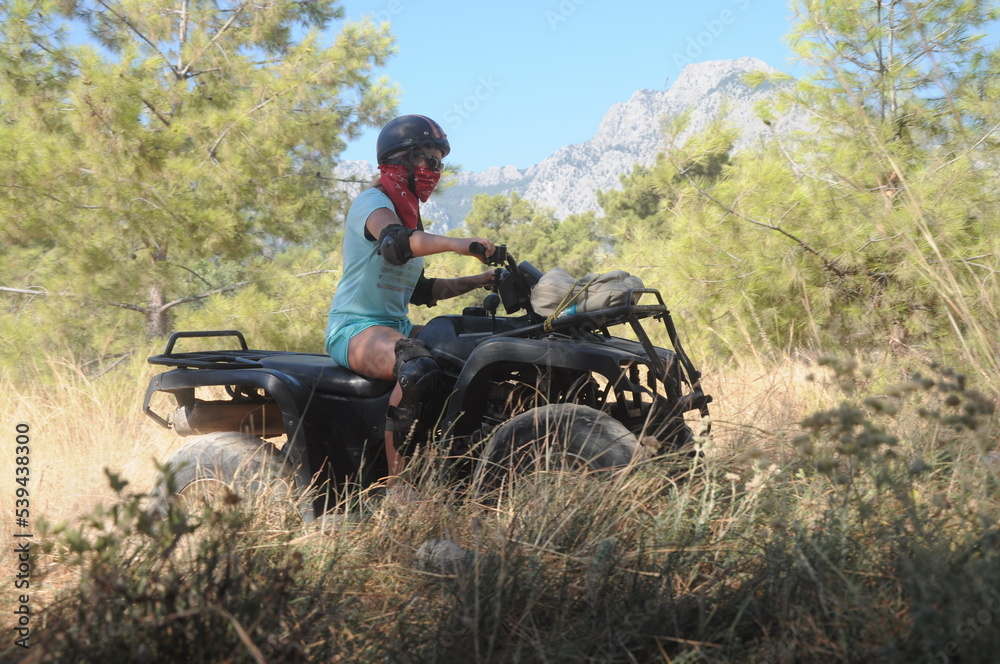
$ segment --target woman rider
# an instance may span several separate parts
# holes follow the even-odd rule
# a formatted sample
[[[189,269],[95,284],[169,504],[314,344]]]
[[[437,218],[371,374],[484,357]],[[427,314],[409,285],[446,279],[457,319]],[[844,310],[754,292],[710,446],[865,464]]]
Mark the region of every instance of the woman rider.
[[[404,438],[419,418],[422,398],[433,393],[441,370],[423,343],[409,337],[414,328],[407,316],[410,303],[431,306],[440,300],[492,285],[494,270],[457,278],[426,278],[423,257],[448,252],[475,257],[482,262],[495,251],[493,242],[483,238],[456,238],[424,232],[418,204],[427,200],[439,181],[442,161],[451,150],[446,134],[436,122],[422,115],[407,115],[395,118],[383,127],[377,140],[378,184],[362,192],[353,202],[347,216],[343,245],[344,268],[329,313],[326,340],[327,353],[341,365],[372,378],[398,381],[391,396],[386,425],[385,443],[390,475],[399,474],[403,460],[393,439],[394,432]],[[470,246],[478,241],[485,249],[485,256],[473,254]]]

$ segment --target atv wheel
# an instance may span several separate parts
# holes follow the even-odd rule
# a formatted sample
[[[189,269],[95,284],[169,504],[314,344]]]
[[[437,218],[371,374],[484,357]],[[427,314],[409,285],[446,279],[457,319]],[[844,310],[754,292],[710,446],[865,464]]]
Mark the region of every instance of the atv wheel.
[[[547,470],[581,470],[600,471],[627,465],[633,458],[639,446],[637,439],[624,425],[605,413],[586,406],[571,404],[552,404],[531,409],[513,418],[495,430],[476,469],[476,483],[479,488],[487,491],[498,488],[509,477]]]
[[[661,447],[661,452],[686,452],[693,453],[694,434],[690,426],[682,418],[677,418],[664,436],[660,437]]]
[[[150,512],[162,516],[166,514],[170,503],[175,501],[188,508],[197,508],[205,504],[218,506],[240,502],[246,505],[263,498],[282,498],[292,494],[295,486],[295,471],[274,445],[258,437],[236,432],[216,432],[188,442],[167,461],[173,472],[171,483],[163,473],[159,474],[150,497]]]

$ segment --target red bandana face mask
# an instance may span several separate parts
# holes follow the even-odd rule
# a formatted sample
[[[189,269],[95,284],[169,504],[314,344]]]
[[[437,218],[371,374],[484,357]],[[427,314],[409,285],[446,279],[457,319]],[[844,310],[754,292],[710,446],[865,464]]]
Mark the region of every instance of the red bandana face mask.
[[[406,227],[412,229],[417,228],[419,217],[419,204],[417,198],[421,202],[426,202],[436,186],[441,174],[424,167],[414,168],[414,176],[416,195],[410,190],[408,181],[409,175],[407,166],[399,164],[383,164],[378,167],[381,173],[380,178],[380,184],[384,187],[398,214]]]

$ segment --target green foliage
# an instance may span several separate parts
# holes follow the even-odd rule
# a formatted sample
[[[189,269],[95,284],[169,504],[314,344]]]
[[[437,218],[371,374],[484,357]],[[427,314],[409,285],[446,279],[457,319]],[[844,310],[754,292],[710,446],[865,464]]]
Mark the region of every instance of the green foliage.
[[[324,45],[320,34],[344,14],[333,0],[302,2],[292,0],[231,8],[208,2],[160,0],[114,7],[92,2],[48,2],[6,5],[0,13],[0,109],[6,121],[0,127],[0,211],[7,221],[3,230],[3,286],[44,286],[49,298],[71,299],[71,305],[56,305],[72,324],[104,326],[98,318],[110,307],[141,314],[148,334],[159,335],[170,329],[169,312],[207,290],[201,281],[218,282],[210,275],[191,276],[210,262],[223,271],[246,271],[255,257],[272,255],[274,243],[328,242],[337,226],[331,222],[346,202],[327,173],[348,139],[386,119],[394,106],[394,89],[371,75],[373,68],[384,63],[392,48],[387,29],[368,22],[344,24],[331,43]],[[70,19],[89,29],[89,43],[68,43],[56,27]]]
[[[218,283],[246,285],[231,292],[217,293],[185,308],[175,317],[178,329],[204,330],[213,329],[238,329],[244,333],[252,347],[305,352],[324,352],[324,331],[326,318],[342,264],[338,249],[326,252],[318,248],[290,248],[280,253],[272,260],[249,261],[246,268]]]
[[[474,198],[473,206],[465,220],[465,233],[488,238],[499,244],[507,244],[518,260],[527,260],[543,271],[559,266],[572,274],[583,274],[594,271],[602,258],[607,240],[599,221],[593,213],[573,215],[562,221],[558,220],[552,211],[539,207],[514,192],[509,195],[479,195]]]
[[[766,145],[729,157],[732,136],[716,125],[682,143],[677,138],[686,127],[684,115],[667,125],[668,148],[654,165],[623,180],[624,190],[601,198],[618,231],[617,260],[620,264],[644,266],[681,306],[690,305],[700,329],[711,331],[714,350],[727,353],[753,352],[775,354],[802,347],[884,350],[901,353],[960,352],[968,365],[998,356],[995,337],[986,331],[997,325],[995,276],[1000,202],[996,191],[997,56],[971,35],[997,13],[994,3],[927,2],[915,3],[800,3],[791,41],[814,72],[759,112],[767,123],[778,113],[795,111],[809,118],[810,130],[792,138],[777,136]],[[993,374],[991,359],[982,374]]]
[[[717,114],[708,128],[685,141],[683,149],[671,149],[669,160],[666,153],[659,153],[652,167],[636,166],[630,173],[620,177],[622,189],[598,193],[597,200],[608,220],[614,236],[619,242],[632,240],[637,234],[644,237],[651,234],[666,239],[672,234],[673,213],[678,205],[676,185],[688,178],[706,185],[719,179],[724,167],[728,165],[733,142],[737,136],[735,131],[724,124],[725,110]],[[670,145],[680,146],[679,136],[689,128],[690,112],[686,112],[663,124]]]
[[[715,293],[705,294],[701,288],[708,285],[706,270],[714,269],[713,260],[706,260],[707,255],[719,249],[719,244],[710,237],[711,233],[695,236],[699,229],[698,221],[707,215],[712,202],[702,194],[727,176],[734,132],[722,126],[721,113],[707,130],[692,137],[679,148],[659,154],[652,168],[638,167],[629,175],[621,178],[623,188],[619,191],[603,192],[597,197],[606,215],[606,223],[615,239],[615,265],[638,274],[647,285],[659,288],[667,303],[680,314],[679,324],[689,319],[702,325],[717,318],[711,312]],[[689,117],[685,113],[664,125],[670,143],[680,145],[679,135],[687,130]],[[693,325],[684,336],[699,345],[702,335],[695,332]]]
[[[610,224],[614,235],[619,242],[631,240],[637,228],[655,230],[659,233],[669,234],[669,219],[665,214],[662,189],[658,183],[668,180],[669,176],[661,172],[665,163],[662,154],[657,156],[657,164],[652,168],[636,165],[631,172],[620,177],[621,189],[597,193],[597,200]]]
[[[923,132],[946,136],[962,132],[967,118],[959,100],[953,96],[955,82],[969,73],[973,63],[984,55],[982,30],[1000,15],[995,1],[960,2],[955,0],[893,0],[875,3],[858,0],[842,3],[810,0],[794,3],[797,21],[788,39],[799,57],[812,66],[812,75],[797,88],[798,97],[815,110],[822,126],[838,125],[841,131],[862,138],[875,139],[872,128],[887,130],[887,136],[901,141],[916,139]]]

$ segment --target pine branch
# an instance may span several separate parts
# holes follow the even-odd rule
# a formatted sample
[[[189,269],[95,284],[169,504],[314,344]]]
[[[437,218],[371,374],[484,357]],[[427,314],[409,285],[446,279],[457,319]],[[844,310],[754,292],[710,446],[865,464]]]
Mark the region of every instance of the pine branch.
[[[124,303],[106,301],[102,301],[102,304],[108,306],[137,312],[145,314],[149,314],[153,311],[150,307],[146,307]],[[82,297],[74,294],[63,294],[64,296],[71,297]]]
[[[20,295],[43,296],[47,297],[53,295],[42,287],[24,289],[18,288],[4,287],[0,286],[0,292],[3,292]],[[102,301],[103,305],[139,312],[145,314],[151,312],[150,308],[126,303]],[[84,299],[86,300],[90,298],[73,293],[59,293],[57,296]]]
[[[206,73],[213,73],[218,72],[223,70],[218,67],[214,67],[208,69],[191,71],[187,74],[186,79],[192,79]]]
[[[207,48],[213,46],[216,42],[230,27],[243,11],[248,3],[242,3],[235,11],[234,13],[212,38],[205,49],[196,54],[182,69],[178,70],[177,74],[179,78],[187,78],[190,74],[191,68],[200,58]]]
[[[159,310],[166,311],[176,306],[183,304],[205,299],[213,295],[235,291],[252,283],[252,280],[246,280],[236,284],[208,291],[198,294],[177,299],[173,301],[164,304]]]
[[[148,314],[154,311],[164,311],[179,305],[205,299],[213,295],[232,292],[253,283],[252,280],[245,280],[235,284],[176,299],[155,309],[151,307],[119,302],[100,300],[102,305]],[[46,296],[51,294],[42,287],[23,289],[0,286],[0,292],[6,292],[19,295]],[[338,272],[335,270],[314,270],[292,275],[293,278],[302,278],[310,276]],[[88,297],[72,293],[59,293],[58,296],[69,297],[92,300]]]
[[[61,199],[48,192],[38,188],[15,184],[8,184],[0,183],[0,187],[12,189],[22,189],[36,195],[48,198],[58,203],[72,206],[79,209],[97,210],[106,208],[105,206],[91,205],[76,203]]]
[[[881,238],[869,238],[863,245],[854,251],[857,253],[864,251],[869,245],[876,243],[888,241],[898,239],[902,234],[897,234],[892,236]]]
[[[267,106],[293,88],[287,88],[276,93],[256,106],[247,111],[245,115],[249,116],[261,109]],[[209,155],[211,159],[215,160],[218,147],[232,129],[234,125],[230,124],[221,134],[209,150]]]
[[[232,126],[232,125],[226,128],[214,143],[209,150],[209,157],[214,161],[216,160],[218,147],[231,130]]]
[[[188,18],[189,0],[183,0],[180,21],[178,37],[178,59],[175,71],[180,71],[182,66],[183,48],[187,40]]]
[[[165,126],[170,127],[171,123],[169,119],[163,115],[147,100],[143,97],[142,102]]]
[[[97,0],[97,4],[101,6],[114,16],[133,32],[139,39],[145,43],[163,59],[163,61],[169,65],[169,60],[160,50],[156,45],[135,27],[128,17],[117,12],[112,8],[103,0]]]
[[[91,379],[95,380],[103,376],[111,371],[134,355],[134,350],[121,354],[119,354],[114,362],[91,377]],[[108,358],[102,358],[99,360],[95,360],[83,366],[85,367],[96,362],[101,362]]]
[[[253,283],[252,280],[245,280],[238,283],[197,294],[174,300],[163,305],[159,310],[165,311],[176,306],[208,298],[213,295],[226,293],[235,291]],[[300,278],[320,274],[325,274],[335,272],[334,270],[315,270],[294,275],[293,278]]]
[[[48,294],[46,290],[42,288],[33,289],[35,288],[24,289],[5,287],[0,287],[0,292],[5,292],[14,294],[29,295],[35,296],[40,295],[44,296]]]
[[[980,146],[983,142],[1000,128],[1000,122],[994,126],[979,139],[976,143],[963,153],[939,166],[934,169],[933,173],[937,173],[945,167],[962,159]]]
[[[339,182],[353,184],[366,184],[372,180],[369,178],[364,179],[350,178],[341,178],[322,175],[319,171],[314,174],[305,173],[291,174],[291,176],[310,177],[314,177],[321,180]]]
[[[823,182],[831,186],[835,186],[838,184],[835,181],[821,176],[808,173],[799,165],[788,151],[781,139],[777,135],[773,128],[769,126],[769,131],[774,142],[777,146],[780,152],[786,161],[795,173],[801,177],[815,180]]]
[[[205,283],[207,286],[212,287],[212,283],[205,278],[201,275],[192,269],[179,263],[169,262],[169,264],[182,269],[188,272],[198,279]]]
[[[854,272],[843,269],[833,260],[829,259],[820,252],[798,237],[777,225],[751,218],[739,212],[723,202],[710,193],[706,191],[684,170],[677,169],[697,191],[727,212],[756,226],[777,232],[795,242],[802,250],[815,256],[821,261],[823,268],[842,278]]]

